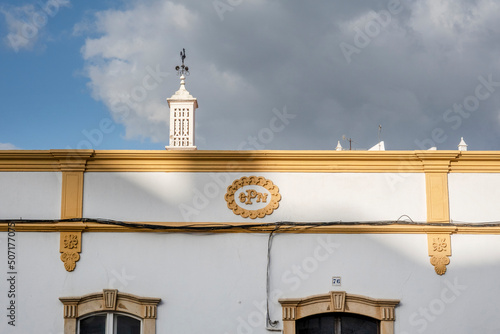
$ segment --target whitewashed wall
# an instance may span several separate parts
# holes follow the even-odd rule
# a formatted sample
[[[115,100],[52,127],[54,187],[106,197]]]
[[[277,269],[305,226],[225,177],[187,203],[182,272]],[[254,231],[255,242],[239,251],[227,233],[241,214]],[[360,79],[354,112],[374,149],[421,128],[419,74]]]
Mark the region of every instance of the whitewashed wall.
[[[58,297],[80,295],[100,291],[105,288],[116,288],[123,292],[146,296],[163,298],[158,310],[157,333],[265,333],[261,308],[265,299],[267,234],[217,234],[209,235],[146,233],[83,233],[83,252],[74,272],[66,272],[59,258],[59,233],[18,233],[18,315],[16,328],[7,327],[5,317],[0,323],[0,333],[27,333],[60,334],[63,328],[63,309]],[[271,318],[281,320],[281,311],[275,297],[303,297],[335,290],[377,298],[393,298],[402,300],[396,311],[396,334],[418,333],[499,333],[500,320],[498,316],[499,284],[500,236],[453,235],[451,263],[445,276],[437,276],[429,262],[426,235],[420,235],[280,234],[275,237],[272,249],[271,290],[274,296],[271,301]],[[5,279],[0,282],[0,305],[7,305]],[[342,287],[331,287],[331,276],[342,276]],[[3,232],[0,236],[0,248],[4,250],[6,236]]]
[[[30,233],[16,233],[17,269],[17,327],[8,327],[5,315],[0,323],[0,333],[23,333],[62,334],[63,312],[59,297],[81,295],[113,288],[136,295],[163,298],[158,310],[157,333],[266,333],[262,309],[266,296],[267,234],[99,233],[84,232],[81,257],[74,272],[66,272],[59,253],[59,233]],[[375,298],[401,299],[396,311],[396,333],[499,333],[500,319],[497,315],[500,286],[497,281],[500,276],[500,235],[452,235],[452,257],[445,276],[438,276],[429,262],[426,234],[377,235],[373,234],[276,234],[271,253],[271,318],[281,320],[281,312],[277,298],[302,297],[340,290]],[[415,220],[425,220],[425,175],[421,174],[346,174],[255,173],[251,174],[169,173],[86,173],[84,184],[84,216],[135,221],[187,221],[232,222],[393,220],[406,213]],[[61,173],[0,173],[1,218],[58,218],[60,214]],[[452,219],[467,221],[498,220],[500,174],[449,174],[450,208]],[[279,186],[282,197],[279,210],[262,220],[242,219],[227,208],[224,196],[227,186],[240,176],[263,175]],[[5,277],[0,280],[0,307],[6,313],[8,287]],[[198,212],[185,218],[180,209],[181,205],[190,206]],[[331,276],[342,276],[342,287],[331,287]],[[6,259],[6,233],[0,233],[0,246]]]
[[[496,222],[500,221],[500,174],[477,173],[451,173],[448,177],[449,183],[450,217],[453,221],[470,223],[479,222]]]
[[[61,198],[62,176],[60,172],[45,172],[41,173],[29,172],[0,172],[0,219],[59,219],[61,214]]]
[[[90,218],[98,217],[103,218],[134,221],[215,222],[266,222],[289,221],[299,222],[324,221],[353,221],[396,220],[402,215],[408,215],[415,221],[426,221],[425,174],[363,173],[250,173],[244,174],[230,173],[85,173],[84,185],[84,216]],[[234,215],[228,208],[224,196],[228,187],[235,180],[250,175],[263,176],[271,180],[279,187],[282,198],[278,208],[273,214],[262,219],[253,220]]]

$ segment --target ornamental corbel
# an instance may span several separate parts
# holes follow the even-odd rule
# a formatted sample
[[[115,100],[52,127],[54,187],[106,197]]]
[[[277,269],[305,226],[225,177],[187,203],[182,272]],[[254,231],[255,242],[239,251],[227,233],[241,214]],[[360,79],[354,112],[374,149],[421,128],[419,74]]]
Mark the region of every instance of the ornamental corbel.
[[[76,262],[80,259],[81,246],[82,234],[80,231],[73,231],[69,232],[60,232],[60,246],[61,260],[63,261],[66,271],[70,272],[74,270],[76,266]]]
[[[450,263],[450,259],[447,257],[451,256],[451,238],[450,234],[428,234],[428,250],[430,258],[430,262],[434,267],[435,270],[438,275],[442,275],[446,273],[447,267],[446,266]]]

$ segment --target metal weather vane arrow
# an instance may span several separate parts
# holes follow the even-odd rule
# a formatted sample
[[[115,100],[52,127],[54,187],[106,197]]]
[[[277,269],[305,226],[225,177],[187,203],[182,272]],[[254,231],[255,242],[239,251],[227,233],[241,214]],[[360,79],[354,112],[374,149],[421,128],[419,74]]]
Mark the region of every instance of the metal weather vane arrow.
[[[188,66],[185,66],[184,61],[186,57],[185,49],[183,48],[181,52],[180,53],[182,64],[181,66],[176,66],[175,69],[177,71],[177,75],[181,76],[185,75],[189,75],[189,70]]]

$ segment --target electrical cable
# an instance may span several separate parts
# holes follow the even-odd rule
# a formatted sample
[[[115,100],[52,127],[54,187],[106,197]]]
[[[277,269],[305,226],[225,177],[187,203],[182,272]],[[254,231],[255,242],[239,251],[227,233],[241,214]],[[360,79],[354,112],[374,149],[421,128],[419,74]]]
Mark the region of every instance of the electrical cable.
[[[266,330],[273,331],[282,331],[274,327],[276,327],[280,322],[276,320],[272,321],[270,317],[269,301],[270,297],[270,279],[271,257],[271,251],[273,238],[275,234],[274,233],[279,230],[280,226],[281,225],[277,224],[274,230],[271,231],[268,238],[267,253],[267,259],[266,282]]]
[[[292,229],[296,227],[312,228],[324,226],[357,226],[361,225],[374,226],[406,225],[411,226],[438,226],[483,227],[500,227],[500,221],[480,222],[460,222],[454,221],[454,224],[446,223],[432,223],[413,221],[408,215],[402,215],[398,220],[362,221],[341,221],[319,222],[297,222],[285,221],[255,224],[210,224],[205,223],[185,225],[169,225],[169,226],[151,223],[135,223],[108,219],[94,218],[51,219],[53,220],[41,219],[0,219],[0,224],[4,223],[27,224],[51,224],[78,222],[85,223],[93,223],[107,225],[113,225],[140,229],[163,230],[184,231],[191,232],[216,231],[238,229],[245,229],[251,231],[257,228],[267,227],[271,229],[279,225],[282,228]],[[411,222],[399,220],[403,217],[408,217]]]

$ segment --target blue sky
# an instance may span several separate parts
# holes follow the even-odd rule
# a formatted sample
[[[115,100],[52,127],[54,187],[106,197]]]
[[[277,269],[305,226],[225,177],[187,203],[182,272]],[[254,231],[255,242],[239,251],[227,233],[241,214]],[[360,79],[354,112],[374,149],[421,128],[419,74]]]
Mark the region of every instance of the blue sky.
[[[125,0],[121,1],[24,0],[3,2],[0,6],[0,89],[2,102],[0,128],[0,149],[39,149],[80,148],[105,149],[163,149],[168,143],[168,109],[165,99],[178,90],[179,82],[173,67],[180,63],[179,51],[185,47],[191,74],[187,79],[187,88],[199,101],[196,123],[196,143],[199,149],[334,149],[339,140],[344,148],[350,146],[345,138],[352,138],[354,149],[367,149],[383,139],[387,150],[417,150],[435,146],[439,149],[456,149],[462,135],[471,150],[500,150],[500,4],[493,0],[430,1],[376,0],[351,2],[335,1],[315,4],[299,1],[232,0],[148,1]],[[25,27],[39,24],[36,32]],[[12,36],[17,37],[17,44],[11,44]]]
[[[86,148],[88,139],[82,132],[86,128],[89,132],[99,127],[100,119],[111,118],[105,106],[91,97],[87,86],[88,80],[84,73],[84,64],[80,50],[87,36],[73,34],[74,26],[92,12],[115,7],[120,4],[105,1],[73,1],[66,6],[54,7],[55,16],[49,16],[45,25],[40,22],[41,29],[31,38],[33,46],[27,49],[21,48],[16,52],[7,38],[8,28],[4,20],[0,30],[4,38],[4,44],[0,51],[1,56],[0,69],[1,76],[0,87],[3,103],[0,126],[0,142],[9,143],[18,148],[29,149],[78,148]],[[116,131],[106,134],[102,141],[103,149],[108,148],[124,149],[130,147],[142,148],[142,142],[137,147],[135,141],[124,141],[120,135],[124,128],[116,123]],[[3,10],[10,10],[22,6],[33,6],[37,12],[41,12],[42,8],[48,2],[8,1],[2,4]],[[33,18],[31,14],[26,14],[28,20]]]

